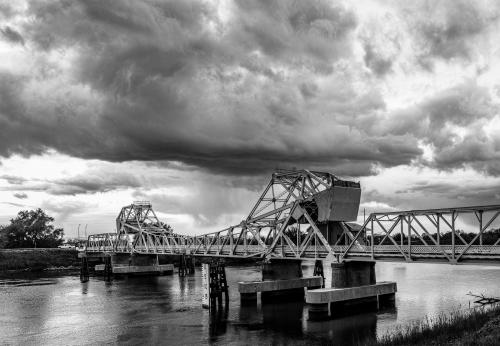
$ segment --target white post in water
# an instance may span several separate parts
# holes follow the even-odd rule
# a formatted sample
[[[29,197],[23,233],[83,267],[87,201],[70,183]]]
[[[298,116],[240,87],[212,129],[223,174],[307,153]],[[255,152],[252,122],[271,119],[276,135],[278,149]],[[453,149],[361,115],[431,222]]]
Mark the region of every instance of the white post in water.
[[[202,307],[208,309],[210,308],[210,283],[209,278],[210,268],[210,264],[206,263],[202,263]]]

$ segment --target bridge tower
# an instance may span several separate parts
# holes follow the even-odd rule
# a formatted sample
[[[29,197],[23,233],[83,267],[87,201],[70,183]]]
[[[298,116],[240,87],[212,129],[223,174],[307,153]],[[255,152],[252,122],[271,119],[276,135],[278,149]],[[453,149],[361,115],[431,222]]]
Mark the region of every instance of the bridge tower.
[[[306,247],[310,242],[323,248],[344,243],[348,244],[354,237],[352,228],[345,222],[357,220],[361,190],[359,183],[340,179],[329,173],[304,170],[279,170],[272,175],[271,180],[243,224],[246,229],[256,229],[258,234],[265,228],[271,228],[272,242],[262,268],[262,284],[253,286],[240,284],[241,297],[247,304],[250,299],[256,299],[256,292],[261,289],[262,302],[286,299],[304,299],[304,287],[322,287],[315,280],[302,279],[301,259],[274,258],[272,250],[298,247],[302,244]],[[375,283],[374,263],[361,262],[354,265],[332,264],[332,282],[335,288]],[[330,258],[330,261],[338,262],[338,258]],[[250,292],[248,287],[253,287],[254,291]],[[357,243],[362,243],[364,239],[359,239]],[[340,271],[337,266],[342,266]]]
[[[106,255],[111,257],[111,267],[113,275],[144,274],[169,274],[173,273],[173,264],[160,264],[159,255],[156,251],[148,251],[150,247],[161,243],[163,238],[171,235],[172,231],[168,226],[160,221],[153,210],[152,205],[149,201],[136,201],[129,205],[122,208],[116,219],[116,226],[117,232],[112,241],[112,248]],[[151,244],[148,237],[152,235],[158,239],[157,244]],[[147,253],[138,253],[134,250],[140,248],[145,249]],[[97,271],[105,267],[96,266]]]

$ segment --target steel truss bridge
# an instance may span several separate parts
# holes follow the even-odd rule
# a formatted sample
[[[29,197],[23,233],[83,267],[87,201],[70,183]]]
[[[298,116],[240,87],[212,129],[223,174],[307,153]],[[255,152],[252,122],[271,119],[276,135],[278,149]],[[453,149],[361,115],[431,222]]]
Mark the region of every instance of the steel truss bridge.
[[[358,183],[342,180],[329,173],[304,170],[279,170],[272,174],[270,181],[247,217],[241,223],[217,232],[194,236],[175,234],[159,221],[149,202],[136,202],[122,209],[117,219],[117,232],[89,235],[85,252],[110,254],[115,253],[170,255],[182,255],[260,259],[323,260],[334,262],[349,260],[404,261],[408,262],[483,263],[500,264],[500,241],[499,232],[495,233],[497,238],[485,243],[483,239],[487,230],[492,229],[500,214],[500,205],[402,211],[378,212],[370,214],[361,226],[346,221],[356,220],[361,189]],[[467,239],[460,228],[465,226],[476,231],[473,239]]]

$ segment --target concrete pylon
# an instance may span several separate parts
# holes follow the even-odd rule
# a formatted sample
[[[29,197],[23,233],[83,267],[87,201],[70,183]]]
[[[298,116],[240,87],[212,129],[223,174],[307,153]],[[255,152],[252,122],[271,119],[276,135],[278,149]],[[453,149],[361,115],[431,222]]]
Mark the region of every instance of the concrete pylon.
[[[332,275],[332,288],[339,288],[354,287],[368,285],[372,285],[376,283],[375,265],[375,261],[348,261],[340,263],[331,263]]]
[[[346,288],[372,285],[376,285],[375,261],[347,261],[340,263],[332,263],[332,288]],[[330,304],[330,309],[332,316],[361,311],[372,310],[377,309],[378,305],[378,299],[376,295],[375,296],[352,300],[347,300]]]
[[[302,278],[301,261],[284,259],[273,259],[262,264],[262,281],[288,280],[293,279]],[[291,289],[286,289],[277,291],[261,292],[261,302],[289,301],[292,300],[304,300],[304,288],[293,288]]]

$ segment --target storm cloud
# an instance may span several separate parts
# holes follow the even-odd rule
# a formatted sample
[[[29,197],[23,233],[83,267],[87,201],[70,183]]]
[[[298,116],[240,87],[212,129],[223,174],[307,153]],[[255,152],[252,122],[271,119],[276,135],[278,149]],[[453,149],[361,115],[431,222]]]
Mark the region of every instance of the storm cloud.
[[[381,51],[383,37],[372,45],[364,44],[364,60],[356,61],[356,45],[367,40],[366,31],[360,32],[361,23],[356,11],[345,4],[317,1],[307,3],[283,1],[261,2],[235,1],[217,5],[197,1],[133,2],[65,1],[49,2],[37,1],[29,4],[25,14],[32,19],[19,26],[19,35],[37,60],[28,73],[3,71],[0,80],[1,156],[39,154],[51,149],[73,156],[118,162],[134,160],[149,161],[177,161],[225,174],[258,174],[279,167],[305,166],[320,169],[330,169],[341,175],[360,176],[376,173],[376,167],[389,167],[416,162],[423,154],[418,141],[423,140],[448,150],[445,136],[435,128],[445,123],[463,126],[462,117],[438,113],[443,110],[465,112],[450,100],[444,99],[445,105],[432,105],[433,97],[419,105],[421,112],[436,113],[427,117],[431,131],[401,131],[424,116],[407,119],[404,109],[400,114],[387,110],[373,78],[363,70],[362,63],[379,77],[390,74],[400,54],[400,36],[391,37],[393,52]],[[442,36],[443,45],[450,44],[450,36],[476,32],[472,28],[443,30],[432,35]],[[383,128],[378,128],[382,122],[374,121],[380,117],[388,119]],[[467,112],[477,112],[473,103]],[[465,92],[480,93],[472,87]],[[438,160],[437,166],[448,165]],[[365,86],[358,84],[365,78]]]
[[[312,1],[114,1],[31,1],[24,5],[0,4],[0,157],[4,160],[20,157],[80,158],[87,164],[77,169],[60,169],[58,176],[37,176],[36,167],[0,176],[4,185],[0,189],[16,200],[38,198],[45,207],[67,218],[79,209],[90,210],[97,196],[149,199],[170,215],[189,215],[197,225],[215,226],[241,220],[274,169],[295,167],[326,170],[340,176],[369,179],[400,168],[432,171],[435,175],[472,170],[483,177],[500,177],[500,86],[496,78],[500,70],[496,45],[500,13],[495,2],[441,1],[437,2],[365,1],[354,2],[318,0]],[[495,202],[498,191],[491,182],[485,188],[470,182],[463,186],[425,181],[389,194],[370,182],[362,198],[367,211],[436,206],[458,200]],[[432,202],[423,198],[434,190]]]
[[[16,43],[18,43],[24,45],[24,40],[20,33],[8,26],[5,27],[0,29],[0,32],[4,38],[11,42]]]

